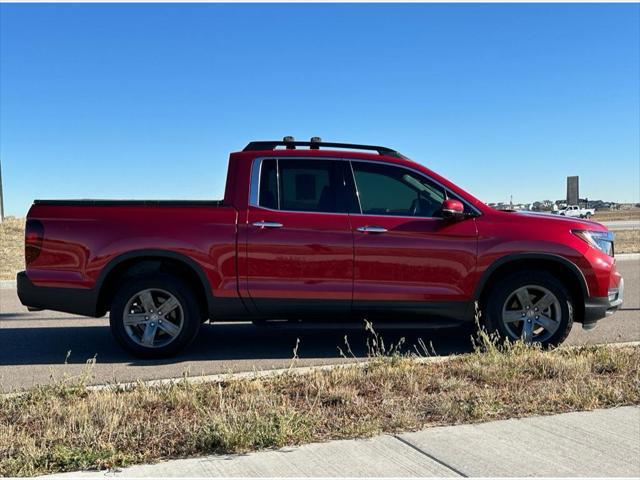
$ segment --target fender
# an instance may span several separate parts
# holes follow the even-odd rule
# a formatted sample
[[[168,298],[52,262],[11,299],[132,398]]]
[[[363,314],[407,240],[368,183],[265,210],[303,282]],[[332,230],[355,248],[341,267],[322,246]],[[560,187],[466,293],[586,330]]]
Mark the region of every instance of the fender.
[[[562,265],[568,268],[572,273],[579,285],[584,298],[588,300],[589,296],[587,283],[583,273],[573,262],[559,255],[534,252],[524,253],[510,254],[502,257],[493,262],[484,272],[477,285],[474,294],[474,300],[478,301],[491,275],[499,268],[509,263],[524,260],[545,260],[554,262]]]
[[[212,294],[209,282],[204,272],[198,263],[194,260],[186,255],[172,251],[159,249],[142,249],[138,250],[134,250],[121,254],[110,260],[100,273],[94,287],[99,291],[101,290],[104,282],[110,273],[118,266],[124,262],[135,258],[154,257],[165,258],[179,261],[186,264],[196,273],[206,290],[207,295]]]
[[[124,262],[134,259],[155,258],[162,258],[174,260],[182,263],[189,267],[198,277],[205,292],[208,313],[211,318],[215,317],[245,318],[248,314],[247,310],[241,298],[218,298],[214,296],[210,283],[202,267],[192,258],[184,254],[173,251],[160,249],[141,249],[134,250],[121,254],[110,260],[100,273],[93,290],[100,293],[97,308],[102,307],[102,292],[104,283],[112,271]]]

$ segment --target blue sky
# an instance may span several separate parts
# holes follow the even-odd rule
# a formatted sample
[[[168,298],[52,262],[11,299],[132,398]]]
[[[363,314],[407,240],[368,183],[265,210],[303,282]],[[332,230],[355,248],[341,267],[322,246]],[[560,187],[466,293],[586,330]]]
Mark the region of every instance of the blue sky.
[[[342,4],[304,5],[208,4],[0,5],[0,157],[2,161],[6,214],[24,215],[34,198],[222,198],[228,153],[242,148],[249,140],[320,136],[326,140],[389,145],[440,173],[484,200],[525,202],[565,196],[566,175],[581,175],[581,196],[629,202],[640,202],[640,5],[532,5]]]

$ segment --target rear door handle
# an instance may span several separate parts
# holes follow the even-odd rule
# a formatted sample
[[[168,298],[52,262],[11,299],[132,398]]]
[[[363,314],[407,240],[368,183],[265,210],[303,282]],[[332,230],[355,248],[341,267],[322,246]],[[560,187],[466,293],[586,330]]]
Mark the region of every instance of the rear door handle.
[[[266,221],[258,221],[252,223],[253,226],[261,228],[282,228],[283,224],[278,222]]]
[[[360,232],[371,233],[384,233],[388,231],[386,228],[378,226],[364,226],[356,228],[358,229],[356,230]]]

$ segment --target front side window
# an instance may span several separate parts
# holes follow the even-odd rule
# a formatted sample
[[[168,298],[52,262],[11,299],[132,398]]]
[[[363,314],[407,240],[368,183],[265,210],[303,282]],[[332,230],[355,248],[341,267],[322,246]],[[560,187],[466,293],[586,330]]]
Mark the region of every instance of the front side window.
[[[341,200],[344,188],[343,170],[339,162],[327,160],[282,159],[276,160],[263,160],[261,168],[259,192],[259,206],[287,211],[341,213],[346,212]]]
[[[404,168],[380,164],[360,162],[352,162],[353,171],[361,208],[363,214],[374,215],[433,217],[440,217],[443,202],[447,198],[444,190],[427,179]]]

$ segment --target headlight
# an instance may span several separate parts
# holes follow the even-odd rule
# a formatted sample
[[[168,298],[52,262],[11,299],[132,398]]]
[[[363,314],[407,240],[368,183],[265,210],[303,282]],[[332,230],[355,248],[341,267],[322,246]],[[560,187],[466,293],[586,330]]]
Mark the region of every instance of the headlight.
[[[572,232],[593,247],[610,256],[614,257],[614,233],[607,231],[574,230]]]

